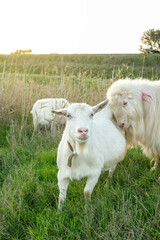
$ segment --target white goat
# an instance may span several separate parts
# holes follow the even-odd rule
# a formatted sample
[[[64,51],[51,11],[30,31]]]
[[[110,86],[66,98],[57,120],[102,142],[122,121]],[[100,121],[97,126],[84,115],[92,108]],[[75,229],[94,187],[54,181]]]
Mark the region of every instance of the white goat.
[[[153,170],[156,168],[159,162],[160,152],[160,81],[138,80],[134,80],[128,79],[122,80],[122,79],[113,83],[107,92],[107,97],[109,100],[109,105],[115,117],[120,128],[125,130],[126,139],[128,143],[134,146],[141,145],[145,154],[150,158],[155,161],[155,163],[152,169]]]
[[[109,108],[104,108],[107,104],[109,100],[106,100],[95,106],[92,107],[84,103],[77,103],[71,104],[68,108],[60,110],[54,111],[53,112],[67,117],[67,121],[65,129],[60,143],[58,148],[57,163],[59,169],[58,174],[58,184],[60,192],[59,197],[58,208],[61,209],[64,201],[66,197],[67,189],[69,184],[69,180],[76,179],[80,179],[83,177],[87,177],[87,181],[84,190],[84,194],[85,198],[89,198],[97,182],[102,170],[109,170],[110,174],[114,172],[116,166],[124,157],[126,153],[126,142],[123,136],[110,119],[111,117],[111,112]],[[103,109],[105,109],[99,113],[96,113]]]
[[[54,132],[56,124],[63,125],[67,122],[66,121],[65,117],[62,116],[60,117],[57,116],[50,111],[54,110],[64,108],[69,106],[69,102],[65,99],[61,98],[46,98],[48,99],[43,99],[37,100],[34,104],[32,109],[31,112],[33,119],[34,130],[38,130],[36,129],[41,126],[48,128],[51,127],[51,131]]]

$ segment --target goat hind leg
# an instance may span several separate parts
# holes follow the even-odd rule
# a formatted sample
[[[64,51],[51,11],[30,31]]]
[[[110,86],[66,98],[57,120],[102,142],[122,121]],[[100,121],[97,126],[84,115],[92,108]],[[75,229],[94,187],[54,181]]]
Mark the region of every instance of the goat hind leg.
[[[157,167],[160,161],[159,157],[158,156],[156,157],[155,158],[151,160],[151,164],[153,161],[155,162],[152,168],[151,167],[151,171],[154,171]]]
[[[109,176],[107,177],[111,178],[113,175],[117,165],[115,165],[109,169]]]

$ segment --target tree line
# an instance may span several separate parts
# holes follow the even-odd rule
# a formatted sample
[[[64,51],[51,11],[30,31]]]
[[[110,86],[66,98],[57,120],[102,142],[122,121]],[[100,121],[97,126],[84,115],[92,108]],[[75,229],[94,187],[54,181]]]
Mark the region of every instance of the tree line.
[[[33,51],[30,49],[25,50],[21,49],[17,49],[19,50],[16,50],[16,52],[11,52],[11,54],[29,54]]]

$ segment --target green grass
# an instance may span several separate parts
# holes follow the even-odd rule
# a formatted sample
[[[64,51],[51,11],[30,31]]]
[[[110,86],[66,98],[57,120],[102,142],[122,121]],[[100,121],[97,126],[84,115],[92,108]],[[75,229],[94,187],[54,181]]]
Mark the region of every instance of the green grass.
[[[108,79],[122,77],[146,77],[150,79],[160,78],[160,56],[156,55],[147,56],[139,55],[63,55],[63,66],[61,66],[61,55],[4,56],[0,54],[0,82],[1,86],[0,93],[0,184],[0,240],[18,240],[22,239],[37,240],[73,239],[138,240],[160,240],[160,185],[156,181],[159,175],[160,168],[153,172],[150,171],[150,160],[143,155],[140,148],[129,150],[124,160],[118,165],[112,178],[108,179],[108,172],[102,173],[92,195],[91,201],[86,205],[83,195],[83,191],[86,179],[70,182],[64,207],[62,211],[57,210],[58,193],[56,155],[61,133],[53,136],[48,132],[39,132],[33,135],[32,119],[29,110],[36,98],[51,96],[62,96],[73,101],[85,101],[94,104],[104,99],[107,87]],[[48,69],[54,68],[53,72]]]
[[[4,162],[2,171],[5,175],[5,179],[2,186],[1,199],[2,225],[1,229],[2,239],[98,239],[156,239],[160,239],[160,188],[156,180],[158,174],[158,170],[152,174],[150,171],[150,160],[143,156],[141,150],[130,150],[125,159],[117,168],[112,179],[107,180],[107,173],[102,174],[93,192],[91,201],[86,207],[83,195],[85,180],[71,182],[69,186],[67,198],[64,207],[62,211],[58,211],[57,206],[58,193],[57,178],[56,153],[56,148],[51,148],[43,142],[43,148],[39,143],[36,149],[32,143],[25,147],[16,149],[14,153],[6,151],[0,152]],[[5,170],[10,168],[9,172],[6,177]],[[38,138],[38,142],[43,140]],[[14,165],[10,163],[14,161]]]

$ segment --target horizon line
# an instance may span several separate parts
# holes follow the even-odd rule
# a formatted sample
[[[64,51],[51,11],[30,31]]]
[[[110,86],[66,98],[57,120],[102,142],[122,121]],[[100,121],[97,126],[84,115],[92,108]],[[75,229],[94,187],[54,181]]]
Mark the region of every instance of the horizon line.
[[[89,55],[115,55],[130,54],[144,54],[141,52],[132,52],[128,53],[127,51],[127,53],[123,52],[113,53],[84,53],[86,52],[78,53],[75,52],[71,53],[55,53],[57,52],[53,53],[52,52],[50,53],[28,53],[30,54],[25,53],[21,54],[16,53],[12,52],[14,53],[0,53],[0,55],[86,55],[84,54]]]

